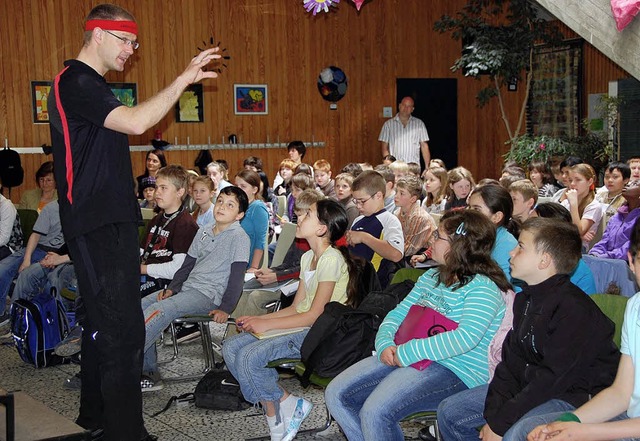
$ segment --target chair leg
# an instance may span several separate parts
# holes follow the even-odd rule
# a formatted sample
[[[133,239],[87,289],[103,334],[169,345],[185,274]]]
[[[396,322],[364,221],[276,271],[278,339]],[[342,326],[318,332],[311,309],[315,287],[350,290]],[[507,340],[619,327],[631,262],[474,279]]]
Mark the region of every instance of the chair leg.
[[[175,324],[173,321],[170,326],[171,333],[172,339],[173,351],[173,355],[172,360],[174,360],[178,358],[178,349],[177,334]]]

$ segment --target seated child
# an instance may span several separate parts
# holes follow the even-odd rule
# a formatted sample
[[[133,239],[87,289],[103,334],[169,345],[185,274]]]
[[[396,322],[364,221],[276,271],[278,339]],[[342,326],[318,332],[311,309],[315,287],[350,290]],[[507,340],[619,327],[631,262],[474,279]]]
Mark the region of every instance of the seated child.
[[[523,222],[529,218],[538,199],[538,189],[532,181],[525,179],[513,182],[508,189],[513,202],[513,210],[512,217],[520,222]]]
[[[214,219],[213,212],[214,205],[212,202],[212,198],[215,192],[215,183],[207,176],[199,176],[193,181],[192,192],[192,197],[196,205],[196,207],[192,214],[193,217],[199,227],[206,225],[215,221]]]
[[[311,326],[322,313],[326,304],[331,301],[349,304],[358,296],[357,289],[358,277],[355,264],[344,247],[336,248],[336,241],[344,235],[348,221],[345,211],[338,202],[326,198],[310,206],[299,218],[295,237],[306,239],[309,243],[311,250],[304,254],[301,261],[301,280],[292,305],[279,311],[265,315],[236,317],[236,323],[244,332],[225,340],[223,344],[223,356],[229,370],[238,381],[245,399],[254,404],[260,402],[266,414],[266,418],[272,440],[293,440],[302,422],[309,415],[312,405],[309,401],[292,395],[278,384],[278,372],[273,368],[266,367],[270,361],[282,358],[299,358],[301,345],[309,330],[304,330],[285,335],[260,340],[252,333],[261,333],[274,329],[285,329]]]
[[[341,173],[336,176],[335,181],[336,195],[338,202],[342,204],[346,211],[349,219],[349,223],[348,228],[350,228],[355,218],[359,215],[359,211],[353,202],[352,191],[351,187],[354,179],[354,176],[350,173]]]
[[[559,189],[555,184],[555,178],[547,161],[536,160],[530,163],[528,167],[529,175],[529,179],[533,182],[537,189],[539,197],[553,197],[554,195]]]
[[[295,173],[291,179],[291,192],[287,198],[287,206],[283,220],[285,222],[297,223],[297,217],[294,211],[294,206],[296,197],[305,190],[314,188],[314,182],[312,177],[306,173]]]
[[[288,196],[291,192],[291,179],[293,176],[293,171],[298,165],[290,159],[284,159],[280,164],[279,175],[282,179],[282,183],[281,181],[277,186],[273,188],[273,192],[278,196]]]
[[[261,269],[255,272],[256,279],[262,286],[266,285],[283,282],[290,279],[299,278],[301,258],[304,253],[309,250],[309,245],[305,239],[296,238],[291,245],[281,265],[271,268]],[[266,313],[265,304],[280,298],[281,290],[271,291],[258,289],[250,290],[245,289],[232,315],[233,317],[262,315]],[[295,203],[295,210],[298,215],[304,215],[312,205],[325,198],[320,191],[313,189],[307,189],[300,194]],[[229,334],[235,333],[231,327]]]
[[[260,191],[262,183],[258,173],[244,169],[235,175],[235,185],[242,189],[248,197],[249,206],[240,223],[250,239],[250,257],[247,272],[254,272],[261,267],[269,224],[269,212],[267,206],[262,200],[262,196]]]
[[[602,239],[598,242],[589,250],[589,254],[598,257],[613,259],[621,259],[626,260],[630,244],[630,236],[637,219],[640,215],[640,180],[635,180],[628,183],[623,190],[621,194],[625,203],[617,209],[617,213],[609,220],[603,234]]]
[[[320,190],[327,197],[336,200],[335,181],[331,177],[331,167],[329,162],[323,159],[316,161],[313,165],[314,173],[314,177],[316,185],[316,188]]]
[[[448,177],[446,169],[439,167],[432,167],[424,171],[424,187],[426,194],[426,196],[422,203],[422,208],[430,214],[440,214],[444,211],[447,200],[446,195],[448,187]]]
[[[631,174],[630,179],[633,180],[640,179],[640,157],[636,156],[633,156],[627,160],[627,164],[629,165],[631,172]]]
[[[602,204],[595,200],[594,184],[597,177],[593,168],[585,163],[574,165],[569,171],[570,181],[570,188],[560,200],[561,204],[570,211],[572,217],[572,221],[578,228],[583,240],[583,249],[588,249],[590,243],[598,228],[603,216],[603,209]]]
[[[603,390],[572,413],[559,413],[544,415],[544,420],[550,423],[540,425],[531,431],[527,437],[527,441],[564,440],[591,440],[636,439],[640,438],[640,411],[639,406],[640,384],[637,380],[640,350],[639,330],[640,330],[639,314],[640,304],[640,294],[636,294],[627,303],[622,330],[621,356],[615,380],[611,386]],[[631,244],[628,255],[629,261],[639,283],[640,281],[640,222],[636,222],[631,237]]]
[[[216,223],[208,225],[199,229],[190,247],[182,265],[167,288],[142,298],[142,308],[144,315],[146,333],[144,351],[143,373],[141,381],[142,392],[156,390],[162,387],[157,365],[156,341],[163,331],[173,320],[188,314],[208,314],[218,323],[225,323],[241,295],[245,272],[249,258],[250,240],[239,223],[248,208],[248,200],[244,191],[234,186],[226,186],[220,193],[216,201],[214,212]]]
[[[375,172],[376,171],[383,177],[385,181],[384,202],[384,208],[390,213],[394,213],[396,209],[395,202],[395,186],[396,176],[389,166],[379,165],[374,168]]]
[[[6,308],[6,301],[12,281],[21,272],[42,260],[49,251],[62,255],[67,253],[65,242],[60,221],[59,206],[58,201],[54,200],[44,206],[35,223],[31,234],[25,247],[0,260],[0,326],[5,326],[9,321],[9,312]]]
[[[423,210],[420,205],[419,199],[422,189],[422,183],[420,179],[413,175],[407,175],[397,180],[396,187],[395,203],[398,208],[395,213],[400,222],[404,237],[404,254],[405,258],[410,258],[419,251],[427,248],[431,235],[435,229],[435,222],[429,213]]]
[[[379,172],[367,170],[362,172],[353,182],[352,188],[353,200],[361,214],[355,219],[351,228],[347,233],[346,238],[351,252],[371,262],[376,270],[382,287],[386,287],[389,283],[392,272],[395,267],[394,263],[402,260],[404,253],[404,238],[400,222],[396,216],[386,210],[384,206],[386,185],[385,179]]]
[[[174,165],[169,165],[159,170],[156,177],[156,183],[157,189],[155,195],[158,207],[162,211],[149,222],[140,250],[141,256],[141,298],[167,287],[177,271],[182,265],[195,235],[198,230],[198,226],[187,210],[181,207],[187,191],[188,179],[188,173],[182,166]],[[204,175],[202,179],[210,179]]]
[[[510,286],[503,273],[490,256],[496,236],[495,228],[487,218],[478,213],[467,210],[445,213],[434,235],[433,258],[440,266],[426,271],[418,280],[414,288],[396,308],[387,314],[376,335],[374,355],[349,367],[331,381],[325,392],[327,407],[349,440],[404,440],[399,422],[411,413],[435,410],[441,400],[457,392],[488,382],[488,348],[505,314],[505,305],[501,292],[509,290]],[[395,339],[399,329],[415,305],[430,307],[458,325],[457,329],[433,334],[425,338],[416,338],[398,345]],[[413,364],[425,360],[432,361],[422,369],[415,368]]]
[[[444,439],[478,440],[477,428],[481,425],[480,438],[486,440],[522,441],[534,425],[530,424],[538,416],[557,410],[571,410],[587,401],[613,381],[619,353],[613,341],[614,325],[584,292],[571,283],[569,275],[575,268],[581,255],[581,240],[575,225],[549,219],[531,218],[523,224],[517,246],[511,253],[511,276],[528,283],[516,297],[513,306],[513,324],[502,345],[502,358],[489,385],[462,392],[443,401],[438,408],[438,423]]]
[[[463,167],[456,167],[448,172],[448,185],[446,197],[445,211],[451,210],[462,209],[466,208],[467,204],[467,198],[472,189],[475,185],[472,173]]]
[[[624,163],[614,161],[608,164],[604,173],[604,190],[596,192],[596,200],[604,205],[604,210],[607,217],[613,216],[625,201],[622,193],[625,186],[630,181],[631,171],[628,165]]]
[[[0,260],[1,260],[10,255],[15,251],[22,248],[24,244],[23,243],[22,230],[20,226],[20,220],[17,214],[17,209],[11,201],[0,194]]]
[[[144,199],[140,203],[140,208],[146,208],[153,209],[156,207],[155,196],[155,190],[156,180],[154,176],[149,176],[141,179],[141,189]]]

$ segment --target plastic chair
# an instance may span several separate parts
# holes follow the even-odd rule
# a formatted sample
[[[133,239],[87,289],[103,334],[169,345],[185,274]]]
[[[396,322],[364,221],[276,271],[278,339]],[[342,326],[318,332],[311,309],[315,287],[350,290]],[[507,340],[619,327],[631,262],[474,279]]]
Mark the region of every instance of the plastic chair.
[[[620,347],[621,341],[622,326],[624,319],[624,315],[628,298],[620,295],[602,294],[595,294],[590,297],[598,306],[605,315],[614,322],[615,326],[614,341],[618,347]]]
[[[178,376],[174,377],[162,378],[165,381],[173,382],[198,380],[204,375],[212,369],[218,366],[215,360],[216,352],[222,360],[221,347],[211,339],[210,328],[209,324],[212,320],[210,316],[196,315],[187,315],[173,320],[170,326],[170,331],[172,336],[173,356],[168,362],[175,360],[178,356],[178,345],[176,335],[176,325],[185,323],[196,324],[199,326],[200,334],[204,357],[204,368],[200,374]]]
[[[295,238],[296,224],[290,223],[282,223],[282,230],[276,242],[276,246],[273,257],[270,267],[275,267],[281,265],[287,252],[289,249]]]
[[[287,200],[286,196],[277,196],[278,204],[277,216],[281,217],[285,214],[287,206]]]
[[[39,216],[38,212],[36,210],[26,209],[17,209],[17,213],[20,219],[20,220],[25,246],[29,238],[33,231],[33,227],[35,223]]]

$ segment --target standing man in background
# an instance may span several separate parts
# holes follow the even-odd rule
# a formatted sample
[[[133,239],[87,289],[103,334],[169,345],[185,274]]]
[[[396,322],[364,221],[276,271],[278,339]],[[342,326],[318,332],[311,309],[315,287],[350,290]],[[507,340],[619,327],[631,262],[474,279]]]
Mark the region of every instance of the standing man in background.
[[[396,116],[386,121],[383,126],[379,136],[383,158],[390,154],[402,161],[420,163],[420,153],[422,156],[427,169],[430,161],[430,152],[428,144],[429,138],[425,124],[420,119],[416,118],[411,115],[414,109],[414,100],[410,97],[404,97],[401,101],[398,107],[399,110]]]
[[[65,67],[55,78],[49,106],[51,134],[62,226],[75,267],[86,314],[83,331],[80,412],[76,423],[93,432],[93,438],[108,441],[135,441],[157,439],[147,433],[143,424],[140,380],[142,368],[142,354],[145,337],[139,290],[140,268],[137,230],[140,212],[134,193],[134,184],[127,134],[140,135],[158,123],[174,105],[186,87],[205,78],[217,77],[214,72],[203,71],[203,67],[218,56],[216,47],[202,52],[192,59],[188,67],[166,88],[148,100],[134,107],[126,107],[114,96],[104,78],[108,70],[123,71],[127,60],[139,46],[137,41],[138,28],[133,16],[119,6],[104,4],[95,7],[86,18],[83,47],[76,59],[65,61]]]

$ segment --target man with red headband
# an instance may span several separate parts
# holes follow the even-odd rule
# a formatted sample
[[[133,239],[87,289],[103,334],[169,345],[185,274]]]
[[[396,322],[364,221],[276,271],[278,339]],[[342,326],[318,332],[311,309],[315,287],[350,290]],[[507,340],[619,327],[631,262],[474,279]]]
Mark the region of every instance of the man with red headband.
[[[65,61],[65,68],[55,77],[50,104],[50,124],[62,226],[75,266],[86,315],[83,325],[80,413],[76,423],[93,431],[94,439],[113,441],[133,441],[156,439],[144,430],[140,382],[145,331],[139,293],[139,272],[138,223],[141,214],[134,194],[133,176],[127,135],[143,133],[158,123],[173,106],[187,86],[203,79],[217,77],[214,72],[203,71],[203,67],[218,56],[216,48],[204,51],[193,58],[186,69],[166,88],[148,100],[134,107],[127,107],[121,104],[111,91],[103,76],[110,70],[123,71],[127,61],[139,45],[137,41],[138,27],[132,15],[117,5],[102,4],[90,11],[85,24],[84,44],[76,59]]]

